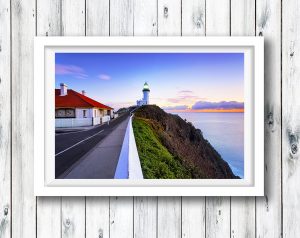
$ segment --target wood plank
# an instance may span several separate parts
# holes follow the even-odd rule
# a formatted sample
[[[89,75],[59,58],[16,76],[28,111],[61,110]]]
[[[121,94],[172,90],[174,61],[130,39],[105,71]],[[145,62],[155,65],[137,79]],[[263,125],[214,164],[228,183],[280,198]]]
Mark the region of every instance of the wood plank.
[[[62,34],[62,30],[61,7],[61,1],[59,0],[37,0],[37,36],[58,36]]]
[[[134,237],[153,238],[157,238],[157,197],[134,197]],[[135,36],[157,36],[157,0],[138,0],[134,2],[134,27],[133,31]]]
[[[96,237],[103,238],[109,237],[109,197],[86,197],[86,237]],[[109,36],[109,0],[104,0],[100,1],[96,0],[86,0],[86,36]]]
[[[62,231],[61,237],[64,238],[81,238],[85,237],[85,202],[84,197],[63,197],[62,200],[62,218],[61,220],[62,224],[61,233]]]
[[[205,237],[205,197],[182,197],[182,238]],[[182,0],[182,36],[205,36],[205,0]]]
[[[230,237],[230,197],[208,197],[206,200],[206,237]],[[226,36],[230,35],[230,0],[211,0],[206,2],[206,35],[211,36]]]
[[[61,236],[61,197],[39,197],[37,200],[37,237],[40,238],[44,238],[48,237],[55,238],[60,238]]]
[[[133,34],[133,0],[110,0],[110,35],[113,36],[132,36]]]
[[[209,36],[226,36],[230,35],[230,0],[209,0],[211,1],[206,1],[206,35]]]
[[[11,185],[11,113],[11,93],[10,56],[11,58],[10,49],[11,45],[10,38],[10,2],[8,1],[0,0],[0,20],[1,24],[0,31],[0,105],[1,109],[0,116],[0,192],[0,237],[5,238],[11,237],[11,193],[10,189]]]
[[[181,0],[158,0],[158,35],[163,36],[177,36],[181,35]]]
[[[187,36],[204,36],[205,34],[205,0],[182,0],[182,35]]]
[[[232,238],[239,237],[255,237],[255,198],[253,197],[232,197],[231,204],[231,236]]]
[[[256,199],[256,229],[257,237],[281,237],[281,178],[281,0],[258,0],[256,3],[256,25],[256,35],[264,35],[265,43],[265,116],[265,175],[265,196]]]
[[[160,238],[170,237],[175,238],[180,238],[181,236],[181,197],[158,197],[158,216],[157,227],[158,231],[157,237]]]
[[[134,224],[133,217],[133,204],[134,202],[132,197],[110,197],[110,238],[118,238],[121,236],[122,238],[133,237]],[[133,35],[133,0],[110,0],[110,35],[115,36],[129,36]]]
[[[12,82],[11,86],[12,90],[12,177],[12,237],[36,237],[36,199],[33,192],[33,100],[33,36],[35,36],[36,24],[36,12],[34,0],[23,1],[17,0],[12,0],[11,5],[12,53],[11,66]]]
[[[133,198],[131,197],[111,197],[110,200],[110,238],[132,238],[133,236]]]
[[[181,237],[181,197],[158,197],[157,218],[157,237],[159,238],[170,237],[174,238]],[[181,35],[181,0],[158,0],[158,36],[169,35]]]
[[[183,197],[182,200],[182,238],[205,237],[205,218],[206,220],[205,213],[205,197]]]
[[[108,36],[109,34],[109,0],[87,0],[86,3],[86,35],[89,36]]]
[[[157,197],[135,197],[134,202],[134,237],[152,238],[156,238],[157,236]]]
[[[255,237],[255,198],[251,197],[231,197],[231,237]],[[255,2],[250,0],[231,0],[231,35],[236,36],[255,36]]]
[[[206,237],[210,238],[219,237],[230,237],[230,198],[226,197],[208,197],[206,200]]]
[[[282,121],[283,119],[282,128],[282,185],[283,191],[282,195],[283,213],[283,237],[299,237],[300,231],[300,217],[299,213],[300,203],[299,199],[300,195],[299,182],[300,178],[299,157],[300,120],[300,103],[299,99],[300,87],[300,73],[299,68],[300,56],[300,48],[299,44],[300,34],[300,26],[299,22],[300,18],[300,5],[298,0],[289,0],[287,1],[283,1],[282,16],[282,106]]]
[[[157,34],[157,0],[136,0],[134,3],[134,35],[137,36],[156,36]]]
[[[62,237],[82,238],[85,237],[85,197],[62,197],[62,214],[61,225]],[[85,26],[85,0],[62,0],[62,34],[68,36],[84,36],[86,31]]]
[[[109,197],[87,197],[86,200],[86,237],[95,237],[104,238],[109,237]]]
[[[231,35],[236,36],[255,36],[255,18],[256,20],[255,11],[255,1],[249,0],[231,0]]]
[[[37,197],[37,236],[42,238],[47,237],[61,237],[61,197]],[[37,36],[57,36],[61,34],[61,4],[59,0],[53,0],[43,1],[39,0],[37,3]]]
[[[85,34],[85,0],[62,0],[62,10],[61,8],[62,14],[62,35],[69,36],[84,36]]]

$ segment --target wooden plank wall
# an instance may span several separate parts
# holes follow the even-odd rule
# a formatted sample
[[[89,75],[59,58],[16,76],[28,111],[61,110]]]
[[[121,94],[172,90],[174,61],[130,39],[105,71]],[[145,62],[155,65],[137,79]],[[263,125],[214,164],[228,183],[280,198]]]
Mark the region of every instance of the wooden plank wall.
[[[300,178],[299,158],[300,128],[300,103],[299,99],[300,87],[300,4],[298,0],[116,0],[0,0],[0,238],[23,238],[90,237],[132,238],[227,237],[300,237],[300,190],[298,185]],[[228,197],[91,197],[58,197],[36,198],[33,195],[33,39],[34,35],[43,36],[159,36],[175,35],[179,36],[254,35],[265,37],[265,189],[266,196],[258,198]]]

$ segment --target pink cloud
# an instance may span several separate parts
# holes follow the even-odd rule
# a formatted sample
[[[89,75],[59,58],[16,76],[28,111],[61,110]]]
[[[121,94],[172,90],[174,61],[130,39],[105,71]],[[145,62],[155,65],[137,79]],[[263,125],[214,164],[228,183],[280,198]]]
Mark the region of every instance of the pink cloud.
[[[180,94],[191,94],[194,92],[190,90],[182,90],[177,92]]]
[[[56,64],[55,67],[55,74],[60,75],[71,75],[77,78],[84,79],[88,77],[88,76],[82,68],[74,65],[68,65]]]
[[[104,74],[100,74],[98,77],[99,79],[104,80],[109,80],[112,78],[108,75]]]

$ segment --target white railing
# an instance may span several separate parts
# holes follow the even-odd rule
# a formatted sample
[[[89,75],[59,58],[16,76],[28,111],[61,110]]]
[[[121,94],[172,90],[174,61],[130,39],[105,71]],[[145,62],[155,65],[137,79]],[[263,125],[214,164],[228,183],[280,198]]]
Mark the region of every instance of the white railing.
[[[125,134],[119,159],[117,166],[117,168],[115,174],[115,179],[143,179],[143,175],[137,149],[134,135],[132,125],[132,116],[131,116],[128,123]]]
[[[94,125],[93,124],[92,118],[56,118],[55,121],[55,126],[56,128],[71,127],[90,126]]]

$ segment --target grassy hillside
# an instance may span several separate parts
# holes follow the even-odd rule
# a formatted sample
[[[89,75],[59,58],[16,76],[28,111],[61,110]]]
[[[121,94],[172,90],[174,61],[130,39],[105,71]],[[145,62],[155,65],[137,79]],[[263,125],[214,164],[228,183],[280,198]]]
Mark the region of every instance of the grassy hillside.
[[[138,151],[141,162],[144,178],[153,179],[162,179],[215,178],[238,178],[232,172],[227,162],[223,160],[219,154],[203,136],[201,130],[197,129],[190,123],[185,121],[178,116],[166,113],[159,107],[151,105],[141,107],[135,111],[135,115],[133,121],[133,127]]]
[[[140,159],[143,172],[144,178],[151,179],[155,179],[159,178],[166,179],[187,178],[191,178],[192,176],[190,172],[186,167],[182,165],[179,158],[172,155],[161,143],[157,135],[150,126],[150,122],[144,119],[140,118],[134,118],[133,123],[133,128]]]

